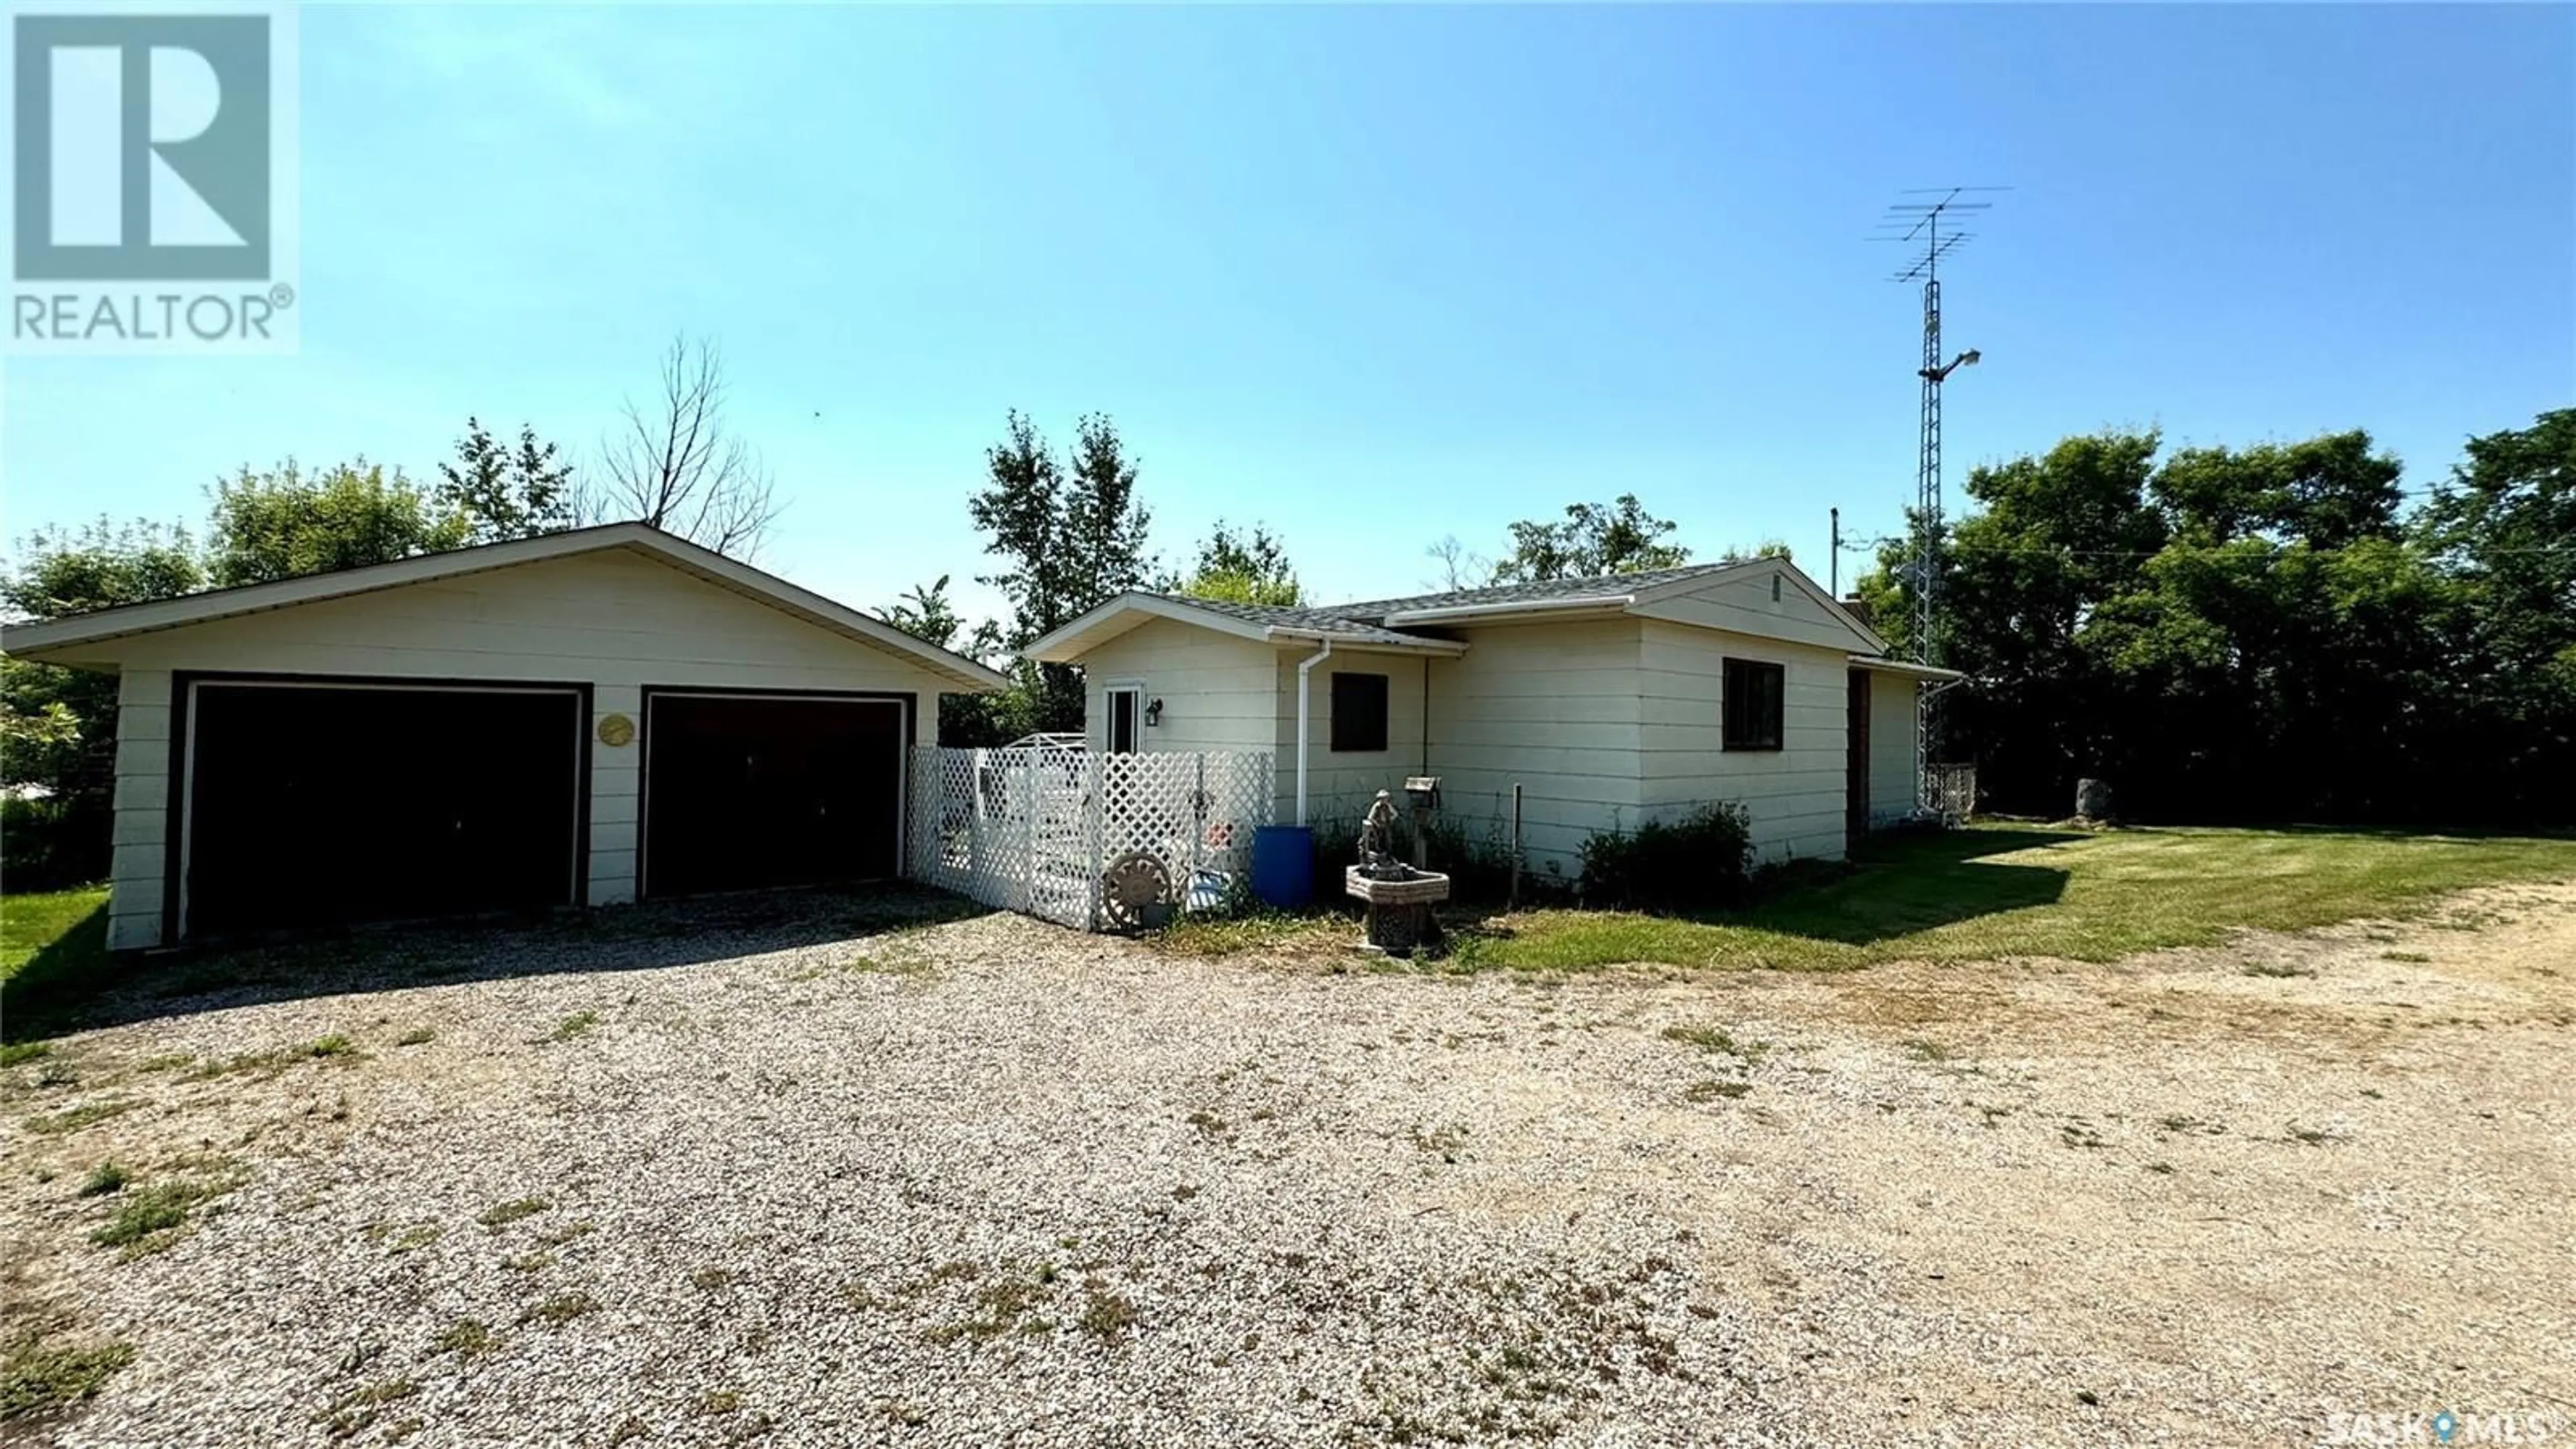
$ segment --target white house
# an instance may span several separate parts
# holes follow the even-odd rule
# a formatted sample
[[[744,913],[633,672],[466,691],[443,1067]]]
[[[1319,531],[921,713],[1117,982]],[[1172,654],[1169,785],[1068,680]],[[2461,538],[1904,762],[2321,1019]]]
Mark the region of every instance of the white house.
[[[1957,674],[1888,658],[1884,641],[1786,560],[1760,559],[1587,579],[1549,581],[1317,608],[1270,608],[1138,592],[1121,595],[1032,644],[1030,657],[1085,668],[1090,746],[1096,750],[1264,750],[1277,757],[1279,820],[1349,824],[1378,789],[1400,790],[1405,776],[1439,776],[1443,811],[1472,837],[1493,835],[1521,787],[1524,847],[1535,866],[1571,875],[1582,839],[1719,800],[1748,810],[1757,860],[1842,856],[1852,835],[1914,814],[1918,798],[1916,690]]]
[[[566,905],[902,873],[909,746],[936,742],[939,694],[1000,688],[1002,676],[831,600],[657,530],[630,522],[10,627],[0,637],[10,656],[121,675],[109,946],[125,950],[279,927]]]

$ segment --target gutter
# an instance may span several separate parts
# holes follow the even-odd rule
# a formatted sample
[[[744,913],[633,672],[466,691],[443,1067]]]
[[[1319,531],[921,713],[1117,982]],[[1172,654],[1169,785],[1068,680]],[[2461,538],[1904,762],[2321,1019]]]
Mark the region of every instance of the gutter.
[[[1299,663],[1298,670],[1298,698],[1295,823],[1302,828],[1308,824],[1308,760],[1311,734],[1310,679],[1312,668],[1330,658],[1333,651],[1332,639],[1323,638],[1319,652]]]
[[[1390,654],[1453,657],[1464,653],[1468,646],[1461,642],[1425,638],[1399,642],[1360,637],[1347,633],[1273,625],[1265,628],[1265,638],[1270,641],[1302,641],[1329,644],[1337,640],[1356,650]]]

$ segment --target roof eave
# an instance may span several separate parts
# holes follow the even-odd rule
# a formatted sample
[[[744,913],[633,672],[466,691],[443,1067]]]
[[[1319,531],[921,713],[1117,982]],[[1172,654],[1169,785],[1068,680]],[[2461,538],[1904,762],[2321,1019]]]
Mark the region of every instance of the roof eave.
[[[1031,642],[1021,652],[1023,658],[1042,663],[1068,664],[1077,662],[1084,655],[1152,619],[1169,619],[1256,641],[1268,638],[1264,626],[1210,610],[1194,607],[1185,601],[1144,591],[1130,591],[1114,597]],[[1119,622],[1130,614],[1142,616],[1131,622]]]
[[[1390,628],[1400,625],[1464,624],[1487,620],[1533,620],[1556,616],[1583,616],[1617,613],[1634,605],[1637,595],[1625,594],[1575,599],[1520,600],[1400,611],[1387,614],[1382,621]]]
[[[1960,681],[1968,677],[1964,672],[1915,662],[1855,653],[1848,656],[1851,666],[1868,671],[1936,681]]]
[[[1363,652],[1450,657],[1461,655],[1469,648],[1464,642],[1434,639],[1423,637],[1394,640],[1323,630],[1274,625],[1267,628],[1268,637],[1275,642],[1330,642],[1335,648]]]
[[[640,551],[705,581],[736,591],[821,627],[911,659],[921,667],[974,691],[1006,688],[1009,681],[998,672],[786,580],[642,523],[627,522],[425,555],[356,568],[105,609],[60,619],[0,628],[0,653],[27,660],[122,639],[619,547]]]

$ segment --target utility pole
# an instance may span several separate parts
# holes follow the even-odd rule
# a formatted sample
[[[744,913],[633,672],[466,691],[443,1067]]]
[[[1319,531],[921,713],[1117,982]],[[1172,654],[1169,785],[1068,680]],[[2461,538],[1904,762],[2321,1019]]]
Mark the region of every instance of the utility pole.
[[[1831,507],[1829,511],[1830,542],[1829,551],[1829,594],[1839,603],[1840,599],[1839,584],[1839,560],[1842,549],[1838,507]]]
[[[1906,569],[1913,594],[1913,651],[1918,662],[1936,666],[1937,595],[1944,537],[1942,459],[1942,385],[1959,367],[1976,365],[1981,354],[1973,347],[1944,363],[1939,262],[1974,238],[1962,225],[1969,216],[1989,209],[1993,203],[1960,199],[1966,194],[2002,191],[2010,188],[1953,186],[1910,190],[1902,194],[1912,199],[1889,206],[1878,239],[1908,245],[1909,258],[1890,280],[1921,285],[1923,314],[1917,488],[1912,556]],[[1917,759],[1923,770],[1923,808],[1935,808],[1930,783],[1938,737],[1935,690],[1918,690]]]

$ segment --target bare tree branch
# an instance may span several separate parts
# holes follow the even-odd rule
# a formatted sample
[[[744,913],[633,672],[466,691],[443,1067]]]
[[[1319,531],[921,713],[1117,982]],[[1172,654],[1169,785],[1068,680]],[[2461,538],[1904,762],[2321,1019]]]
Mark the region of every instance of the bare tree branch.
[[[723,416],[727,390],[720,352],[711,341],[676,338],[662,357],[659,396],[646,405],[629,398],[622,410],[622,425],[603,440],[596,492],[586,490],[579,507],[585,522],[632,519],[679,534],[719,553],[747,558],[756,552],[779,511],[773,476],[749,442],[730,431]]]
[[[1468,550],[1453,533],[1426,547],[1425,554],[1435,565],[1438,574],[1428,583],[1439,588],[1451,591],[1483,585],[1491,581],[1492,561]]]

